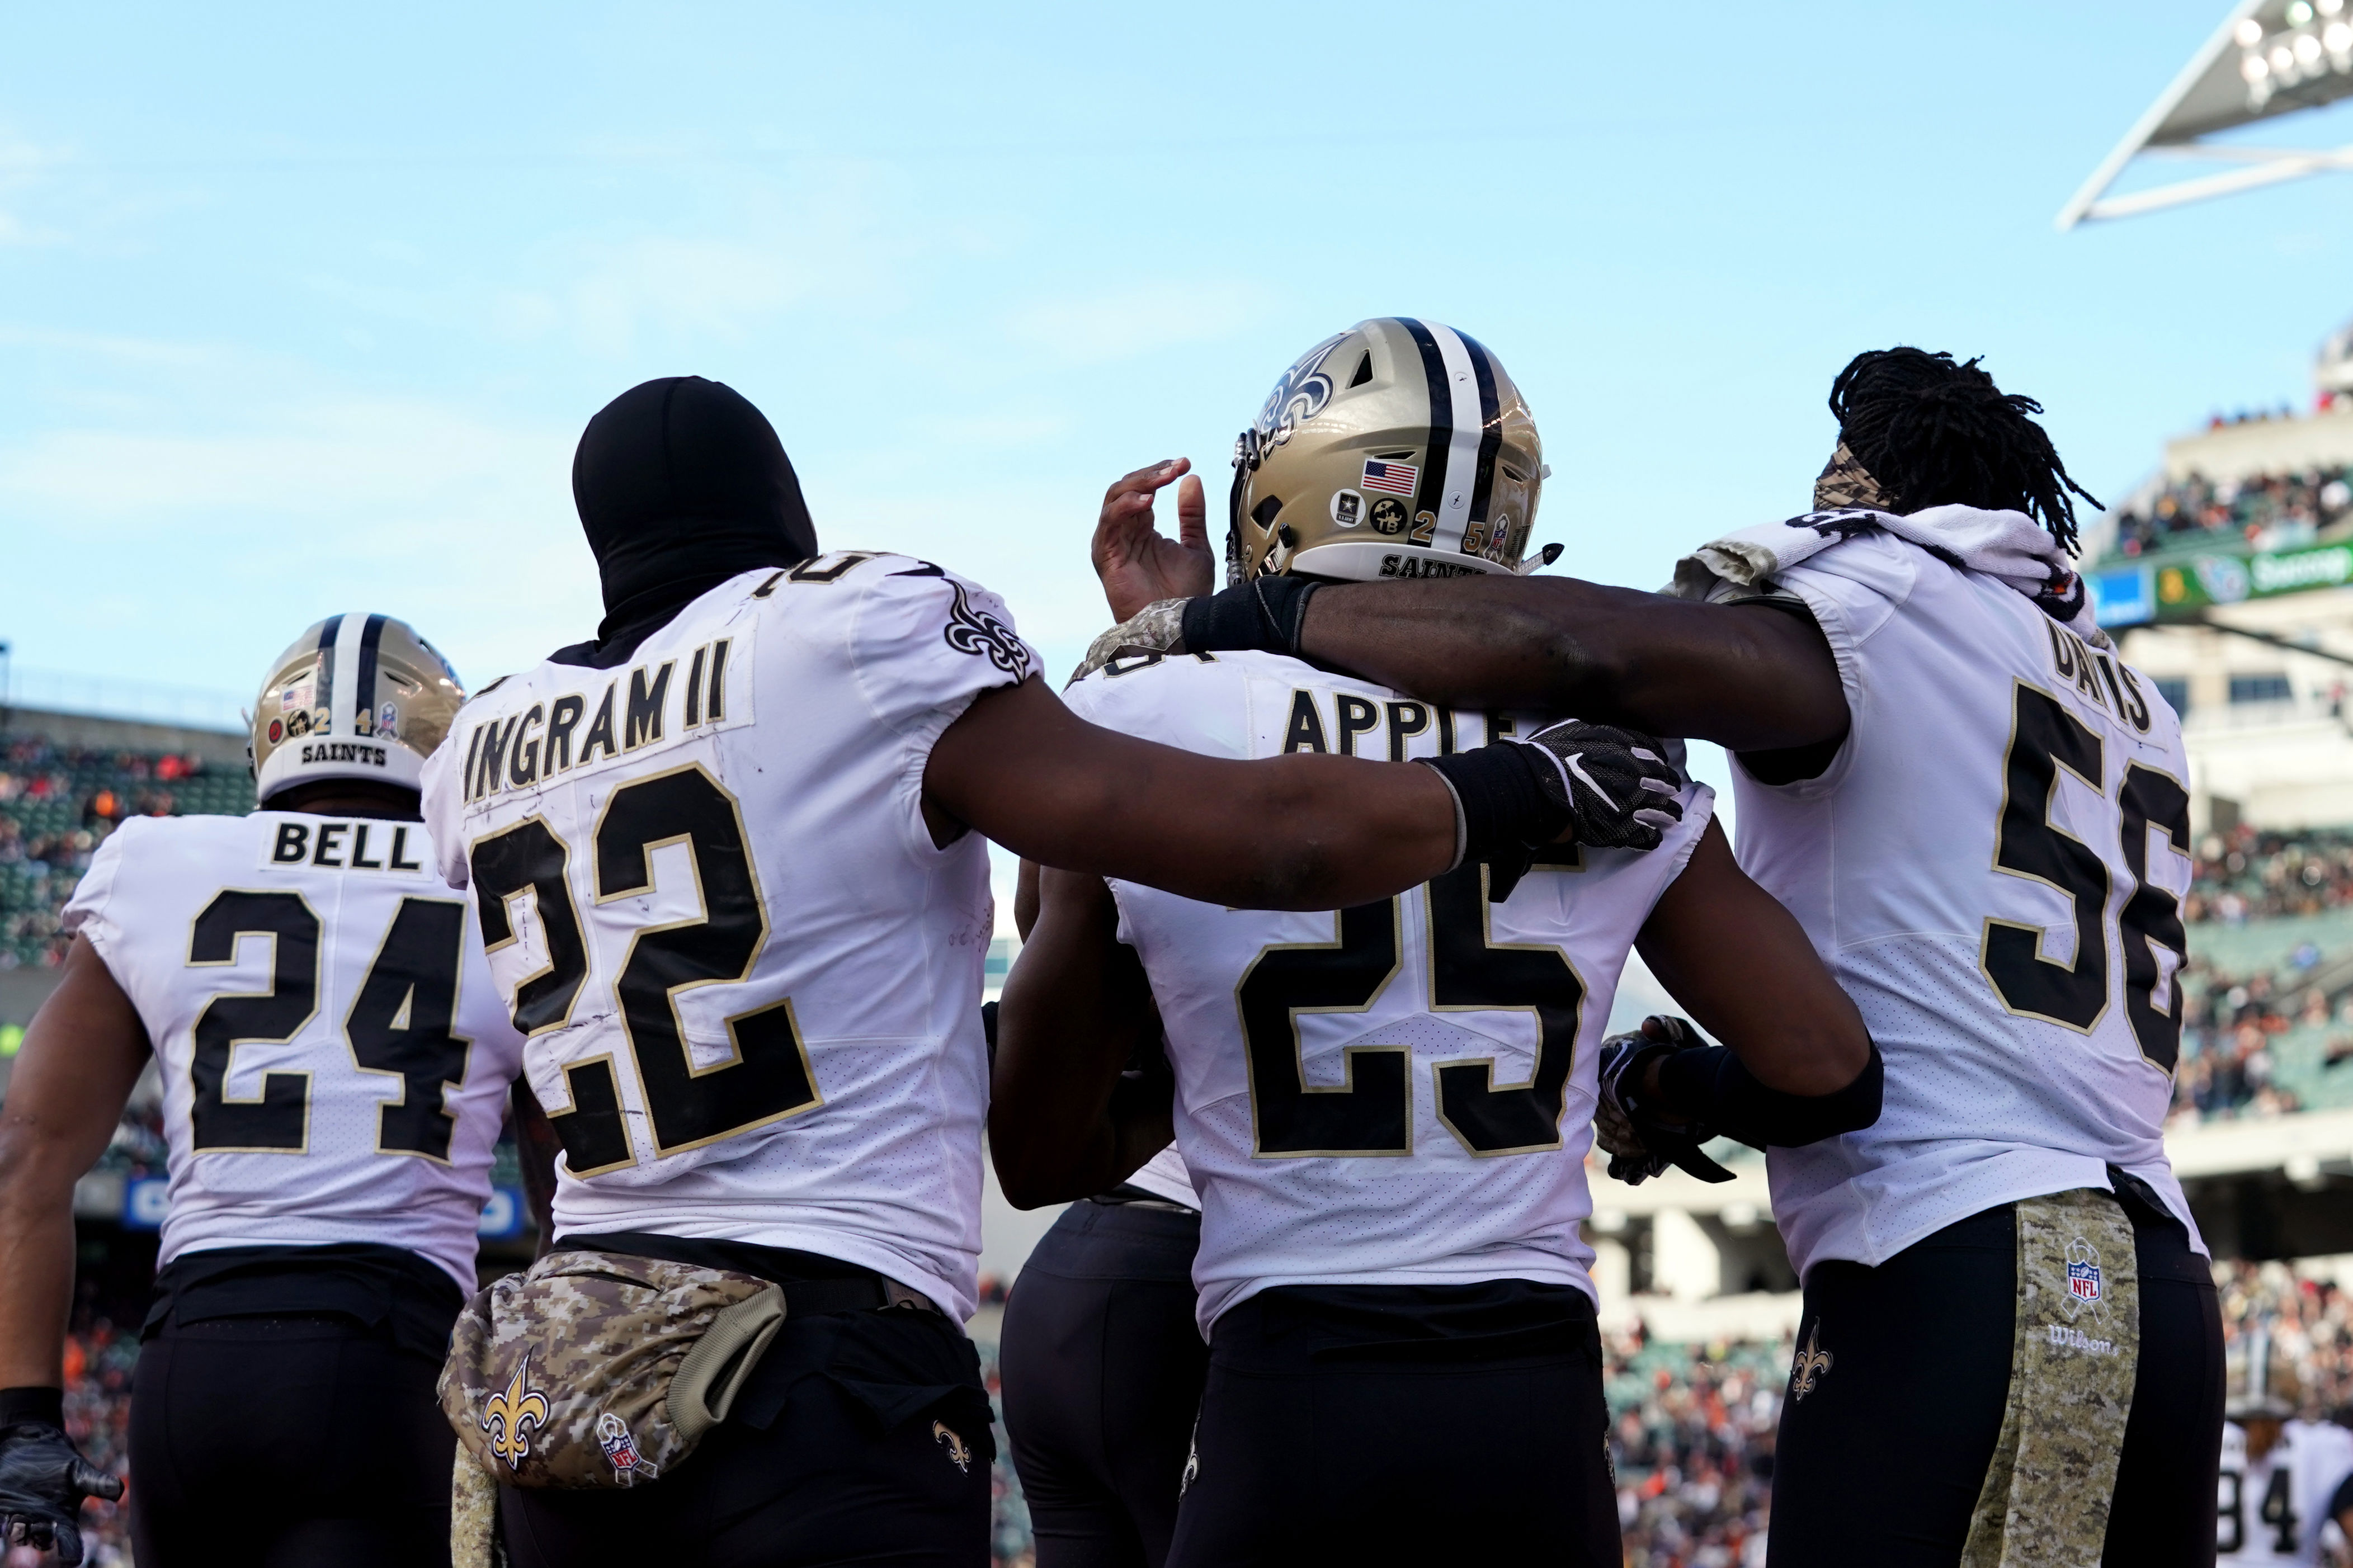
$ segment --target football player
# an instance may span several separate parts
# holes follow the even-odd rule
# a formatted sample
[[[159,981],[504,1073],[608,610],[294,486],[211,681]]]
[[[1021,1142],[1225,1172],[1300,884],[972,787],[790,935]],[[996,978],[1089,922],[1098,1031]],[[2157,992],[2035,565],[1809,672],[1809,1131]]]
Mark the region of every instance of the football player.
[[[1902,348],[1859,355],[1834,382],[1839,445],[1816,485],[1816,512],[1717,540],[1679,567],[1676,598],[1570,580],[1451,572],[1451,579],[1373,587],[1261,576],[1207,596],[1207,552],[1149,535],[1150,492],[1174,477],[1166,467],[1135,476],[1097,548],[1115,605],[1138,613],[1103,640],[1200,652],[1272,647],[1393,686],[1423,701],[1536,708],[1720,742],[1733,752],[1744,866],[1795,913],[1859,1006],[1887,1061],[1885,1111],[1870,1130],[1769,1157],[1774,1209],[1805,1286],[1804,1321],[1777,1450],[1771,1563],[1954,1563],[1962,1552],[2147,1565],[2205,1560],[2223,1404],[2219,1309],[2203,1247],[2160,1141],[2179,1044],[2189,797],[2179,721],[2152,683],[2116,658],[2072,566],[2074,488],[2027,398],[2004,394],[1976,363]],[[1492,550],[1460,428],[1408,462],[1442,554]],[[1647,1110],[1710,1121],[1710,1105],[1688,1094]]]
[[[1801,1143],[1867,1124],[1876,1112],[1880,1073],[1862,1020],[1791,919],[1736,866],[1704,786],[1683,785],[1681,818],[1650,854],[1590,842],[1509,879],[1470,865],[1402,895],[1312,914],[1253,913],[1100,876],[1044,872],[1039,919],[1002,998],[991,1147],[1014,1202],[1070,1196],[1124,1175],[1151,1140],[1126,1138],[1111,1098],[1126,1056],[1165,1031],[1177,1081],[1177,1142],[1202,1198],[1198,1318],[1212,1357],[1170,1563],[1620,1562],[1588,1247],[1579,1235],[1599,1073],[1691,1073],[1717,1085],[1731,1111],[1716,1122],[1760,1143]],[[1324,342],[1286,373],[1249,433],[1228,543],[1235,572],[1393,581],[1444,569],[1514,573],[1538,498],[1543,463],[1535,424],[1502,364],[1473,341],[1436,323],[1383,318]],[[1309,752],[1436,758],[1532,721],[1456,710],[1261,650],[1197,657],[1113,653],[1064,693],[1075,712],[1134,734],[1232,758]],[[1410,524],[1384,531],[1366,495],[1424,462],[1433,429],[1472,458],[1448,483],[1479,498],[1482,552],[1444,552]],[[1618,978],[1636,943],[1673,995],[1736,1048],[1601,1047]],[[1427,366],[1461,364],[1474,396],[1457,404]]]
[[[1180,1484],[1208,1367],[1208,1349],[1195,1323],[1197,1294],[1190,1277],[1201,1234],[1200,1201],[1173,1138],[1168,1067],[1161,1041],[1142,1042],[1105,1110],[1119,1131],[1153,1153],[1142,1165],[1069,1205],[1026,1259],[1006,1304],[999,1332],[999,1367],[1004,1418],[1041,1568],[1162,1568],[1174,1533]],[[1023,862],[1016,899],[1016,925],[1026,942],[1037,917],[1039,867]]]
[[[532,1565],[683,1558],[714,1564],[870,1561],[978,1564],[987,1554],[989,1409],[961,1322],[974,1310],[986,1065],[976,1002],[993,916],[982,834],[1032,858],[1245,905],[1321,907],[1393,894],[1468,858],[1514,862],[1563,834],[1651,843],[1671,816],[1638,791],[1605,800],[1568,772],[1563,755],[1613,777],[1640,768],[1623,742],[1540,735],[1452,758],[1452,771],[1322,756],[1236,763],[1151,745],[1081,722],[1053,697],[995,596],[937,565],[875,550],[820,551],[793,470],[768,421],[723,384],[682,376],[629,390],[591,420],[574,462],[575,496],[599,566],[607,615],[596,636],[478,695],[426,772],[426,809],[445,874],[473,889],[499,982],[528,1041],[524,1068],[563,1143],[554,1219],[563,1252],[633,1255],[780,1285],[787,1321],[692,1460],[624,1490],[506,1489],[501,1526],[514,1560]]]
[[[327,1568],[448,1563],[452,1437],[434,1390],[454,1315],[476,1284],[477,1226],[522,1043],[497,1000],[470,907],[442,880],[418,811],[418,779],[464,697],[443,658],[401,620],[354,612],[312,626],[275,663],[255,707],[251,742],[259,807],[245,817],[131,818],[104,841],[63,914],[73,938],[59,985],[27,1028],[0,1122],[0,1514],[79,1560],[76,1515],[82,1494],[116,1496],[117,1484],[80,1463],[61,1428],[61,1354],[75,1274],[72,1187],[109,1142],[134,1083],[152,1059],[161,1073],[170,1200],[131,1405],[132,1526],[138,1562],[162,1568],[216,1563]]]
[[[2333,1423],[2298,1419],[2301,1387],[2293,1367],[2279,1352],[2267,1327],[2253,1326],[2228,1368],[2231,1392],[2223,1436],[2218,1497],[2217,1562],[2225,1564],[2284,1563],[2319,1564],[2332,1501],[2353,1477],[2353,1433]]]

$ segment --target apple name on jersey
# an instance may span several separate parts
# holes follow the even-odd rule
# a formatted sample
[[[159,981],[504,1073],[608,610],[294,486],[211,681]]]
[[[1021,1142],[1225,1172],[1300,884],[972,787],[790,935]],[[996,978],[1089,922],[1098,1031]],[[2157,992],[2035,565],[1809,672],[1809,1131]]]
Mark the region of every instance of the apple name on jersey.
[[[1482,867],[1465,867],[1397,898],[1321,914],[1229,910],[1117,881],[1122,938],[1139,951],[1159,1007],[1178,1085],[1177,1142],[1205,1218],[1195,1269],[1201,1327],[1263,1288],[1290,1284],[1452,1284],[1510,1277],[1593,1289],[1579,1224],[1591,1210],[1583,1161],[1590,1142],[1597,1049],[1630,946],[1660,895],[1680,872],[1711,817],[1711,793],[1690,785],[1683,821],[1657,851],[1567,850],[1534,868],[1503,904],[1489,903]],[[1511,716],[1457,712],[1269,653],[1116,658],[1064,693],[1074,712],[1110,728],[1208,754],[1247,758],[1305,751],[1396,759],[1440,754],[1512,732]]]
[[[985,847],[976,834],[936,847],[921,818],[922,775],[931,745],[978,692],[1020,680],[1036,668],[993,595],[926,563],[867,552],[838,552],[789,569],[747,572],[699,597],[611,669],[547,661],[470,701],[425,773],[425,795],[447,875],[474,892],[499,984],[528,1040],[524,1070],[564,1143],[555,1210],[559,1233],[634,1230],[800,1248],[874,1268],[965,1316],[972,1310],[986,1070],[976,1008],[993,919]]]
[[[2235,1421],[2225,1425],[2218,1488],[2217,1560],[2221,1564],[2320,1563],[2328,1505],[2353,1469],[2353,1433],[2333,1424],[2291,1420],[2284,1423],[2279,1437],[2260,1458],[2250,1458],[2244,1428]]]
[[[214,1247],[367,1242],[409,1248],[473,1288],[477,1220],[489,1195],[491,1159],[522,1047],[491,982],[470,903],[442,880],[424,826],[415,823],[264,810],[244,816],[130,820],[107,839],[66,910],[66,927],[89,940],[139,1012],[153,1041],[163,1082],[170,1201],[158,1258]]]

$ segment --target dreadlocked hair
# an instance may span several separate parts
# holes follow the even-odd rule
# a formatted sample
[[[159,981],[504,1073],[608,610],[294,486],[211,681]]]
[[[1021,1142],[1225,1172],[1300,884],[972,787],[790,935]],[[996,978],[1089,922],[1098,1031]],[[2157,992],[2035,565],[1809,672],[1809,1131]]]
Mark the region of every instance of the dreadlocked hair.
[[[1844,446],[1887,493],[1895,510],[1907,513],[1944,503],[2020,510],[2036,518],[2065,551],[2075,551],[2077,530],[2071,493],[2100,510],[2103,505],[2068,475],[2047,433],[2030,416],[2042,414],[2042,405],[2029,396],[2003,394],[1976,358],[1957,364],[1950,354],[1902,346],[1858,354],[1836,377],[1829,399]]]

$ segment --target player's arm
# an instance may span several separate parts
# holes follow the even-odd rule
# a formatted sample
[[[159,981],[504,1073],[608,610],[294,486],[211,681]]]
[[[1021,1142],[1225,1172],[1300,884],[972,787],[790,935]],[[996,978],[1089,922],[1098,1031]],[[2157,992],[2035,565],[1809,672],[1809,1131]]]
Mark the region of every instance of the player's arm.
[[[961,823],[1040,865],[1122,879],[1229,907],[1324,910],[1393,895],[1450,869],[1461,853],[1485,859],[1499,839],[1482,822],[1534,844],[1551,839],[1561,828],[1529,801],[1472,798],[1480,780],[1440,774],[1430,766],[1308,753],[1250,761],[1213,758],[1147,742],[1085,722],[1034,678],[980,694],[934,745],[925,773],[925,805],[943,840]],[[1470,826],[1458,836],[1458,791]]]
[[[1708,740],[1739,752],[1775,751],[1816,744],[1842,736],[1850,718],[1836,664],[1820,628],[1807,616],[1766,605],[1703,604],[1562,577],[1486,576],[1399,583],[1323,584],[1303,605],[1298,646],[1305,658],[1444,704],[1569,713],[1658,733]]]
[[[1100,514],[1091,553],[1114,615],[1125,622],[1152,598],[1185,596],[1181,648],[1199,653],[1253,647],[1293,655],[1447,705],[1563,713],[1658,734],[1705,739],[1742,752],[1815,746],[1842,737],[1850,720],[1835,661],[1810,618],[1771,606],[1704,605],[1569,578],[1499,575],[1354,584],[1270,576],[1210,595],[1203,509],[1197,480],[1180,488],[1176,542],[1155,532],[1154,494],[1187,470],[1181,459],[1133,472],[1111,487]]]
[[[1133,950],[1117,941],[1118,910],[1101,878],[1052,870],[1037,873],[1024,863],[1024,891],[1035,875],[1036,916],[1000,999],[989,1118],[990,1148],[1001,1187],[1015,1206],[1027,1209],[1105,1192],[1145,1163],[1174,1137],[1166,1084],[1151,1089],[1122,1076],[1133,1054],[1155,1043],[1161,1027],[1144,971]]]
[[[511,1089],[511,1121],[516,1142],[522,1181],[537,1231],[536,1257],[544,1257],[553,1249],[554,1232],[552,1207],[556,1186],[554,1164],[562,1151],[560,1141],[527,1081],[518,1075]]]
[[[67,1562],[79,1560],[74,1523],[83,1496],[119,1497],[121,1484],[82,1462],[62,1432],[63,1345],[72,1301],[77,1252],[72,1208],[74,1184],[107,1148],[139,1076],[153,1051],[136,1010],[86,936],[73,942],[58,987],[37,1013],[24,1037],[0,1111],[0,1535],[11,1521],[37,1538],[55,1538]]]
[[[1725,1044],[1757,1081],[1773,1092],[1799,1098],[1828,1097],[1850,1086],[1868,1067],[1873,1048],[1862,1018],[1820,958],[1794,916],[1740,869],[1719,823],[1711,820],[1685,868],[1662,895],[1637,938],[1637,949],[1657,980],[1701,1028]]]
[[[1601,1140],[1614,1156],[1610,1173],[1636,1182],[1672,1163],[1707,1180],[1729,1176],[1696,1149],[1720,1134],[1759,1147],[1799,1146],[1869,1126],[1880,1113],[1883,1068],[1859,1013],[1823,965],[1794,917],[1740,870],[1718,824],[1711,821],[1686,868],[1658,901],[1638,938],[1637,950],[1672,997],[1724,1045],[1709,1047],[1691,1037],[1678,1018],[1648,1018],[1640,1033],[1606,1041],[1599,1068]]]

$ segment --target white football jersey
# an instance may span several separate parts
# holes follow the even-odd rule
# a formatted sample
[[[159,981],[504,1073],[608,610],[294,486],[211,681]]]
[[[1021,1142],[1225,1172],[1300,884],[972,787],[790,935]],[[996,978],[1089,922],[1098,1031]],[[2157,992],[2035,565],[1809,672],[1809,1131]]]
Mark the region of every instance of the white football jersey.
[[[2077,637],[1997,578],[1962,571],[1894,536],[1872,532],[1833,545],[1775,579],[1810,605],[1835,656],[1853,722],[1846,742],[1820,777],[1785,786],[1762,785],[1735,761],[1740,862],[1797,917],[1862,1016],[1886,1062],[1883,1111],[1872,1128],[1767,1156],[1774,1211],[1799,1271],[1825,1258],[1877,1264],[1942,1226],[2005,1202],[2074,1188],[2107,1188],[2109,1163],[2146,1179],[2199,1238],[2161,1143],[2182,1019],[2178,975],[2185,942],[2178,900],[2189,882],[2189,773],[2177,718],[2149,680]]]
[[[1597,1054],[1626,956],[1658,898],[1685,865],[1712,813],[1710,791],[1687,787],[1683,820],[1656,852],[1569,850],[1531,871],[1504,904],[1488,903],[1482,868],[1473,864],[1398,897],[1331,913],[1229,910],[1115,880],[1121,939],[1139,951],[1159,1008],[1177,1082],[1176,1138],[1205,1216],[1195,1271],[1203,1331],[1228,1308],[1267,1287],[1293,1284],[1453,1284],[1512,1277],[1593,1289],[1580,1223],[1591,1211],[1583,1161],[1592,1138]],[[1224,653],[1117,659],[1065,691],[1072,710],[1107,727],[1208,754],[1248,758],[1314,751],[1398,760],[1467,749],[1515,728],[1512,719],[1451,711],[1271,653]]]
[[[2279,1438],[2260,1460],[2248,1458],[2244,1429],[2236,1422],[2225,1424],[2218,1491],[2217,1562],[2223,1564],[2321,1563],[2321,1541],[2330,1502],[2353,1468],[2353,1433],[2332,1424],[2292,1420],[2284,1423]]]
[[[1127,1178],[1128,1184],[1168,1201],[1198,1210],[1201,1203],[1177,1146],[1173,1143],[1161,1151]]]
[[[920,808],[932,744],[982,690],[1019,682],[1037,668],[996,596],[934,565],[897,555],[837,551],[790,569],[749,571],[701,596],[611,669],[547,662],[486,689],[469,703],[425,773],[425,797],[448,877],[474,889],[497,979],[527,1037],[524,1071],[565,1144],[554,1211],[559,1234],[633,1230],[801,1249],[867,1267],[929,1296],[961,1321],[975,1309],[987,1064],[978,1006],[994,916],[985,843],[976,832],[935,847]]]
[[[104,841],[64,913],[65,929],[88,938],[138,1012],[156,1052],[168,1148],[169,1201],[158,1259],[214,1247],[367,1242],[406,1248],[439,1265],[472,1293],[478,1225],[522,1044],[492,984],[471,907],[439,876],[426,829],[417,823],[260,810],[248,816],[129,819]]]

